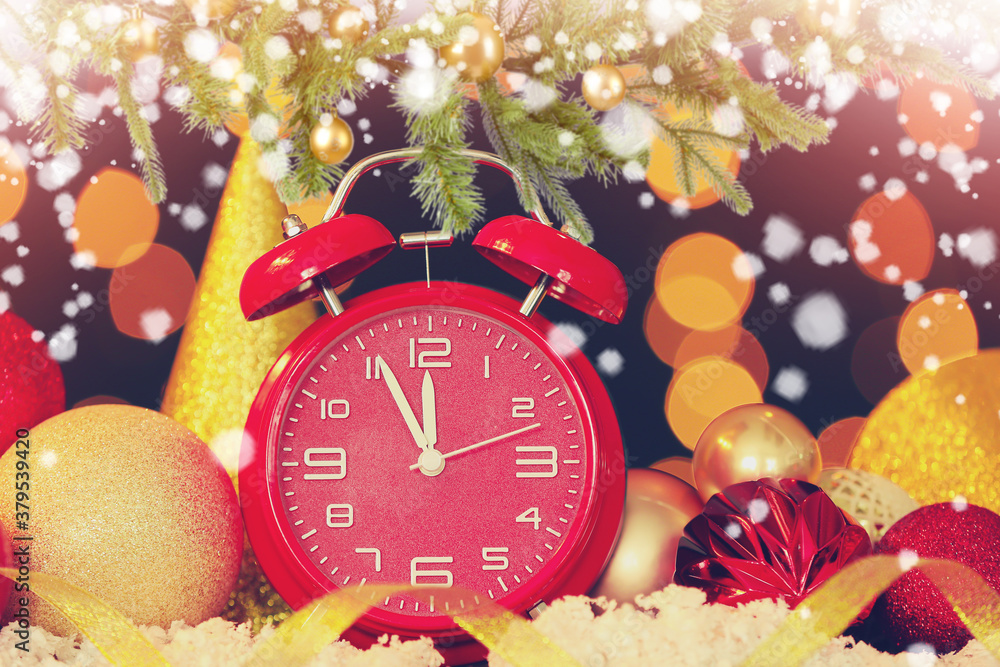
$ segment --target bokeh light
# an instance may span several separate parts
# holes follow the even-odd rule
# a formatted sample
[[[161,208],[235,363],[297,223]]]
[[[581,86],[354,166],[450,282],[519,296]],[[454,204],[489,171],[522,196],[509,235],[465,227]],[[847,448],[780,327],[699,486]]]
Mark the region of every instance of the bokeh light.
[[[119,169],[110,167],[101,170],[83,189],[79,197],[73,226],[77,234],[74,246],[77,253],[86,253],[97,267],[116,268],[137,260],[149,249],[156,235],[159,224],[159,210],[147,197],[144,184],[135,174]]]
[[[849,417],[837,421],[830,425],[822,431],[817,439],[824,469],[839,468],[847,467],[850,456],[859,435],[866,421],[864,417]]]
[[[310,228],[324,222],[324,216],[326,212],[333,200],[333,194],[328,192],[319,197],[310,198],[294,204],[289,204],[287,208],[289,214],[297,214]]]
[[[665,402],[665,411],[669,425],[680,441],[690,449],[694,449],[702,432],[714,419],[731,408],[751,403],[763,403],[762,394],[755,380],[746,369],[730,360],[715,355],[690,362],[675,373],[668,389]]]
[[[975,355],[978,350],[978,329],[973,313],[965,301],[955,289],[939,289],[923,295],[910,304],[899,322],[897,344],[900,357],[910,373],[916,374],[925,370],[936,370],[939,366],[959,358]]]
[[[16,216],[22,205],[27,193],[28,181],[24,166],[10,142],[4,138],[0,136],[0,224],[6,223]]]
[[[692,465],[692,459],[688,457],[675,456],[662,459],[656,462],[649,467],[675,476],[693,486],[695,486],[693,466]]]
[[[655,291],[665,312],[681,325],[693,329],[709,331],[721,329],[735,322],[742,317],[752,298],[755,282],[752,267],[743,252],[729,240],[715,234],[697,233],[682,238],[670,245],[661,258],[656,272]]]
[[[189,264],[180,253],[163,245],[153,244],[141,258],[113,271],[109,285],[111,315],[119,331],[135,338],[158,341],[182,327],[188,315],[195,288],[195,276]]]
[[[233,135],[242,136],[249,132],[249,119],[244,107],[244,94],[239,84],[244,78],[242,54],[239,46],[232,42],[225,42],[211,65],[218,78],[234,81],[230,93],[230,101],[240,110],[227,119],[225,126]],[[282,113],[282,127],[280,131],[283,135],[294,111],[294,96],[283,91],[277,78],[273,78],[265,94],[270,105],[276,110]]]
[[[659,359],[666,364],[674,367],[677,353],[682,343],[694,330],[680,324],[665,311],[657,296],[653,293],[647,303],[643,326],[646,339],[650,347]]]
[[[896,347],[896,334],[900,317],[891,317],[877,321],[865,329],[856,341],[851,360],[851,373],[858,390],[874,406],[894,387],[909,376],[909,372],[899,356]]]
[[[716,331],[692,331],[681,343],[675,356],[674,367],[679,368],[696,359],[707,356],[719,356],[731,360],[740,365],[750,373],[762,391],[766,388],[769,375],[769,363],[764,349],[751,333],[739,325],[732,325]]]
[[[673,203],[683,199],[685,208],[694,209],[704,208],[719,201],[721,197],[712,187],[712,181],[704,170],[698,169],[694,171],[695,193],[690,196],[683,195],[684,189],[678,181],[679,174],[676,168],[676,150],[659,137],[652,139],[650,151],[650,160],[646,175],[647,184],[657,197],[669,203]],[[728,171],[734,178],[738,175],[741,165],[739,154],[731,149],[712,147],[706,150],[713,158],[718,168]]]
[[[911,192],[880,192],[866,199],[854,215],[848,233],[848,245],[854,261],[865,274],[877,281],[892,285],[901,285],[909,281],[920,281],[928,275],[934,258],[935,246],[934,232],[929,216],[921,203]]]
[[[913,80],[902,89],[898,102],[898,112],[901,124],[908,135],[919,144],[929,142],[938,150],[950,148],[967,152],[978,144],[981,116],[977,104],[971,93],[959,86],[935,82],[924,77]]]

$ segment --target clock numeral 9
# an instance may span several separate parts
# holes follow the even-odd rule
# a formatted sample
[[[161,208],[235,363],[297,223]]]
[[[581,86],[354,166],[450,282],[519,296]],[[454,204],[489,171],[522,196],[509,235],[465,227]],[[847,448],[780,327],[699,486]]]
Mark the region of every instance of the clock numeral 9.
[[[533,418],[535,415],[533,411],[534,407],[534,402],[533,398],[527,397],[512,398],[512,418]]]
[[[435,361],[431,359],[446,357],[450,355],[451,349],[451,344],[450,339],[442,337],[438,338],[416,338],[409,338],[409,368],[450,368],[452,365],[451,361]],[[444,345],[444,350],[426,350],[416,353],[416,345]]]
[[[411,579],[410,583],[414,586],[447,588],[453,586],[453,576],[451,571],[443,569],[437,570],[423,569],[418,569],[418,565],[433,564],[452,564],[454,560],[453,557],[414,557],[411,562]],[[444,582],[436,581],[427,581],[427,579],[432,578],[436,579],[444,577]]]
[[[345,399],[321,399],[320,408],[320,418],[323,420],[328,419],[343,419],[349,417],[350,413],[350,407],[349,402]],[[341,406],[342,411],[337,411],[335,406]]]
[[[486,563],[482,565],[482,570],[495,570],[499,571],[508,569],[509,563],[507,557],[499,554],[504,554],[509,552],[509,548],[505,547],[484,547],[482,550],[482,558]]]
[[[516,522],[527,523],[532,523],[535,530],[538,530],[541,520],[538,509],[538,507],[531,507],[516,518]]]
[[[557,454],[556,448],[551,446],[519,446],[515,448],[517,453],[544,453],[548,454],[548,458],[515,459],[515,463],[519,466],[546,466],[551,469],[544,471],[528,471],[515,473],[517,478],[551,478],[556,477],[558,473]]]
[[[304,480],[338,480],[346,477],[346,453],[343,448],[336,447],[332,448],[309,448],[304,451],[304,462],[306,467],[332,468],[334,472],[320,473],[304,473]],[[322,455],[330,455],[334,458],[324,459],[318,459],[314,458]]]
[[[354,525],[354,513],[352,504],[329,504],[326,509],[326,522],[328,527],[335,528],[348,528]]]

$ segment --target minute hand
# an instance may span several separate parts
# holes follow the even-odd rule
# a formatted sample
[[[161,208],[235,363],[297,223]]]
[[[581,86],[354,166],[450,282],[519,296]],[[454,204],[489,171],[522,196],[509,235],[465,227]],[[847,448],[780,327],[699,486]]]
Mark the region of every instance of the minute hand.
[[[441,458],[445,459],[491,444],[498,441],[506,439],[527,431],[540,427],[542,423],[536,423],[525,427],[500,435],[491,438],[447,453],[443,454]],[[415,470],[419,468],[419,463],[409,466],[409,470]]]
[[[421,449],[427,449],[428,442],[410,407],[396,378],[381,356],[376,356],[376,364],[380,367],[382,375],[398,408],[399,409],[414,440]]]

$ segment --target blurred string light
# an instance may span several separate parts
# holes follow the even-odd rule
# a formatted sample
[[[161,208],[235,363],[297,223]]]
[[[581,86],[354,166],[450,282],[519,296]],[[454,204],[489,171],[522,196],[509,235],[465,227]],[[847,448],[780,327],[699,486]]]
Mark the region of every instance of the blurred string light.
[[[863,273],[877,281],[885,284],[896,285],[923,280],[928,275],[934,258],[935,236],[931,221],[921,202],[911,193],[898,187],[902,183],[875,194],[864,201],[852,218],[848,234],[849,249],[854,260]]]
[[[955,289],[939,289],[925,294],[910,304],[900,320],[897,337],[897,345],[900,358],[910,372],[915,375],[924,371],[932,371],[944,364],[966,356],[972,356],[978,352],[978,328],[970,307]]]
[[[158,342],[181,327],[187,319],[195,289],[195,279],[193,271],[185,258],[174,249],[153,243],[139,259],[114,270],[110,279],[109,287],[111,315],[119,331],[131,337]]]
[[[70,236],[77,254],[87,256],[93,267],[112,268],[123,266],[139,259],[150,247],[156,235],[159,224],[159,209],[149,201],[142,181],[135,174],[116,168],[111,167],[100,170],[81,191],[77,204]]]

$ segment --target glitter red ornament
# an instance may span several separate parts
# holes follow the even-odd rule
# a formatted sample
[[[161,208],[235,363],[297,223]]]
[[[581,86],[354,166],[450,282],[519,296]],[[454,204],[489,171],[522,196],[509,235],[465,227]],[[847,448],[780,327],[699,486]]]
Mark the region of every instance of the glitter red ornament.
[[[898,554],[905,551],[914,552],[921,558],[937,558],[958,561],[973,568],[996,590],[1000,593],[1000,515],[981,507],[956,501],[922,507],[903,517],[887,531],[877,547],[878,554]],[[871,635],[864,639],[882,650],[900,651],[915,643],[931,644],[938,653],[949,653],[961,649],[973,637],[945,597],[920,570],[911,570],[894,583],[876,602],[865,628]]]
[[[796,479],[764,479],[733,484],[710,498],[701,514],[688,523],[678,549],[675,583],[704,589],[710,601],[733,606],[759,599],[783,599],[793,608],[821,584],[848,563],[871,553],[871,542],[865,530],[846,514],[817,486]]]
[[[35,341],[32,337],[34,328],[10,310],[0,314],[0,426],[0,455],[16,440],[16,430],[31,427],[65,410],[65,391],[62,373],[57,362],[49,357],[45,340]]]

